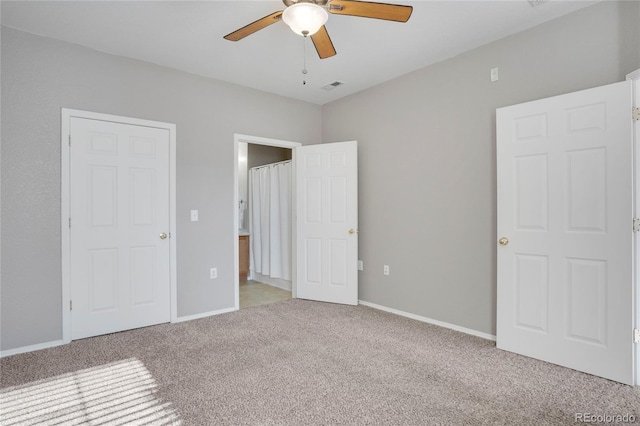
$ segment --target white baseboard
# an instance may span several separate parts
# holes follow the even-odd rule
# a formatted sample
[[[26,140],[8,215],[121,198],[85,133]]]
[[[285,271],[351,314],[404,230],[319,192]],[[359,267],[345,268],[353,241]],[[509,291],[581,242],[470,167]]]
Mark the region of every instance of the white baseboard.
[[[238,310],[234,307],[226,308],[214,311],[205,312],[203,313],[186,316],[179,317],[172,323],[177,323],[187,321],[198,319],[221,314],[232,312]]]
[[[47,342],[38,344],[21,347],[7,350],[0,352],[0,358],[2,358],[14,355],[45,349],[62,345],[66,344],[68,343],[60,339],[55,341]]]
[[[419,321],[431,324],[450,329],[478,337],[493,341],[496,341],[496,336],[453,324],[429,318],[406,312],[365,301],[359,299],[359,304],[405,317]]]
[[[63,340],[58,340],[54,341],[48,342],[27,346],[6,350],[0,352],[0,358],[2,358],[10,356],[39,350],[64,345],[70,343]],[[181,317],[172,322],[176,323],[203,318],[210,316],[231,312],[237,310],[233,307],[231,308],[227,308],[215,311],[206,312],[204,313]]]

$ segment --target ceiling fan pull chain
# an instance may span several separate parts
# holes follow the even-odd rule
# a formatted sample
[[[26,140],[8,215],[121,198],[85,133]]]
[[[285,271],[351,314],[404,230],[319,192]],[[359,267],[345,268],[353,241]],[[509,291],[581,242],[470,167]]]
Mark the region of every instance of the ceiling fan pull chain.
[[[302,73],[304,77],[308,72],[306,68],[306,47],[308,35],[308,31],[303,31],[303,66]],[[306,86],[306,79],[303,77],[303,80],[302,84]]]

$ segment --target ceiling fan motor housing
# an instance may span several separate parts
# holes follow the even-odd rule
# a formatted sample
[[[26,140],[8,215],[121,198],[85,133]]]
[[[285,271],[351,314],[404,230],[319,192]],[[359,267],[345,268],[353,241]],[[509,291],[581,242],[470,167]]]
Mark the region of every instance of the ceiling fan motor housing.
[[[283,3],[288,7],[298,3],[310,3],[315,4],[321,6],[323,6],[327,4],[329,0],[283,0]]]

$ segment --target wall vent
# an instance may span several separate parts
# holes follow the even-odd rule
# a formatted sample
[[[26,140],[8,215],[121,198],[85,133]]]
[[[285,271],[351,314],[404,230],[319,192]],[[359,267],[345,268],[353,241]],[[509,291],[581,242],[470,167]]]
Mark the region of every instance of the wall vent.
[[[329,91],[327,90],[332,90],[344,84],[344,82],[338,81],[334,81],[334,82],[327,84],[321,87],[323,89]]]
[[[548,0],[528,0],[528,1],[532,7],[535,7],[540,5],[546,2]]]

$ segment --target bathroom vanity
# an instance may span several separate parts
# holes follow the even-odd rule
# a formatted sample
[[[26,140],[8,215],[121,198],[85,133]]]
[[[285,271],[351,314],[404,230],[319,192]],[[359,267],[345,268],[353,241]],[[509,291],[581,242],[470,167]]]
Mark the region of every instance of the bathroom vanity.
[[[241,230],[239,233],[239,281],[246,281],[249,271],[249,239],[250,237],[248,232]]]

